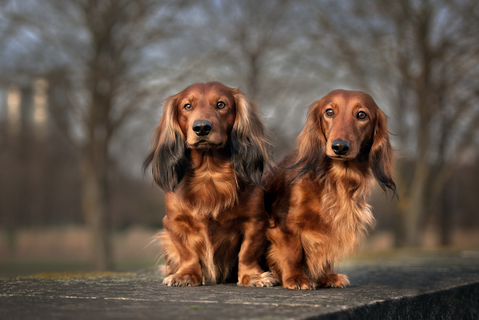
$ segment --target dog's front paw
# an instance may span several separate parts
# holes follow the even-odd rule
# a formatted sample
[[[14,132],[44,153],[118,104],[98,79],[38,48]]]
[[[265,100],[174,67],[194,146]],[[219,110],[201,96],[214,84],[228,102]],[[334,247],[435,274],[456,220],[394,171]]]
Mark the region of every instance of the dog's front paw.
[[[279,281],[274,277],[272,273],[268,271],[269,272],[263,272],[265,273],[261,274],[261,278],[260,283],[264,284],[262,286],[271,287],[279,284]]]
[[[277,284],[278,284],[278,282],[274,277],[271,272],[265,272],[261,274],[243,275],[237,284],[240,286],[263,287],[271,287]]]
[[[283,281],[283,287],[288,289],[303,290],[315,290],[317,286],[317,284],[310,279],[310,278],[305,275],[296,275],[290,277]]]
[[[168,286],[198,286],[202,284],[201,277],[195,274],[182,274],[176,273],[167,277],[163,280],[163,284],[167,285]]]
[[[328,275],[320,279],[319,283],[321,287],[340,288],[345,288],[347,284],[348,286],[350,283],[347,276],[342,274],[328,274]]]

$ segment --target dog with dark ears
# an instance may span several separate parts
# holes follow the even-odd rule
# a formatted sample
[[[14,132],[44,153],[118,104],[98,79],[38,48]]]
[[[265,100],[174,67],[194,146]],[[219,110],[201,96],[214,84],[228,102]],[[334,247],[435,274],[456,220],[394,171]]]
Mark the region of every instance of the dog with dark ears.
[[[230,88],[218,82],[195,83],[166,100],[163,115],[154,135],[151,149],[144,163],[144,170],[151,165],[154,180],[165,192],[166,215],[163,220],[164,229],[159,236],[166,263],[166,277],[163,283],[169,286],[196,286],[210,282],[238,281],[239,286],[272,286],[275,282],[270,272],[265,272],[259,264],[266,251],[266,228],[269,220],[264,207],[264,193],[261,182],[263,172],[270,164],[270,145],[266,138],[266,131],[257,113],[255,104],[237,89]]]

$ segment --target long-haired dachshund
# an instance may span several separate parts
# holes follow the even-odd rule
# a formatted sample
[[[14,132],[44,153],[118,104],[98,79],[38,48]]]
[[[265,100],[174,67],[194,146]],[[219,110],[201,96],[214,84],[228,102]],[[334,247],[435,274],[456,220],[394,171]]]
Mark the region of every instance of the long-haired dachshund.
[[[266,250],[266,228],[269,220],[264,207],[264,194],[261,184],[262,172],[270,163],[269,152],[270,146],[265,137],[265,129],[256,112],[256,106],[237,89],[230,88],[218,82],[195,83],[166,100],[163,116],[155,132],[151,150],[144,163],[144,170],[151,164],[154,181],[165,191],[166,215],[163,220],[164,229],[159,236],[166,263],[166,277],[163,283],[169,286],[196,286],[210,282],[220,282],[238,280],[238,285],[249,286],[272,286],[275,281],[270,272],[263,272],[260,261]]]
[[[345,287],[349,282],[347,276],[333,273],[334,263],[357,246],[361,236],[374,221],[370,207],[367,202],[370,191],[370,183],[373,175],[384,190],[390,189],[395,193],[396,187],[392,177],[392,161],[394,152],[389,140],[389,134],[385,115],[378,107],[372,97],[365,93],[357,91],[335,90],[311,105],[304,128],[298,137],[296,150],[281,161],[273,171],[265,175],[265,204],[271,218],[267,236],[271,243],[267,255],[268,266],[278,280],[282,282],[283,287],[291,289],[314,289],[318,286],[329,287]]]

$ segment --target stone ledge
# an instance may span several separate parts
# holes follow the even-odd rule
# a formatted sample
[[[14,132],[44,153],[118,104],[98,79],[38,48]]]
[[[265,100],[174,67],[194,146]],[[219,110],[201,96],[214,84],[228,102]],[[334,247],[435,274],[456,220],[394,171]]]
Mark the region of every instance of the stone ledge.
[[[478,256],[466,257],[459,252],[396,252],[346,260],[341,271],[349,276],[352,285],[346,289],[321,289],[314,291],[294,291],[281,288],[251,288],[239,287],[233,284],[180,288],[163,286],[159,275],[153,270],[119,274],[55,274],[0,280],[0,319],[120,319],[143,318],[170,319],[365,319],[479,319],[479,260]]]

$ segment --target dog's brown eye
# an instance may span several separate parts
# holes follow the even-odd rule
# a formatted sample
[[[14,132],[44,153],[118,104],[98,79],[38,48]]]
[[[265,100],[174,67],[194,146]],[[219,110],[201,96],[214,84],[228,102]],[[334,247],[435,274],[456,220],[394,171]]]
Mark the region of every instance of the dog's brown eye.
[[[335,114],[334,113],[333,109],[330,108],[326,110],[326,113],[325,111],[326,116],[331,117]]]
[[[224,106],[226,106],[224,102],[220,101],[216,103],[218,104],[216,105],[218,109],[222,109],[226,107]]]
[[[361,120],[363,120],[367,118],[367,114],[365,112],[361,111],[359,111],[357,115],[357,118]]]
[[[184,107],[184,109],[189,110],[192,108],[191,104],[185,104]]]

